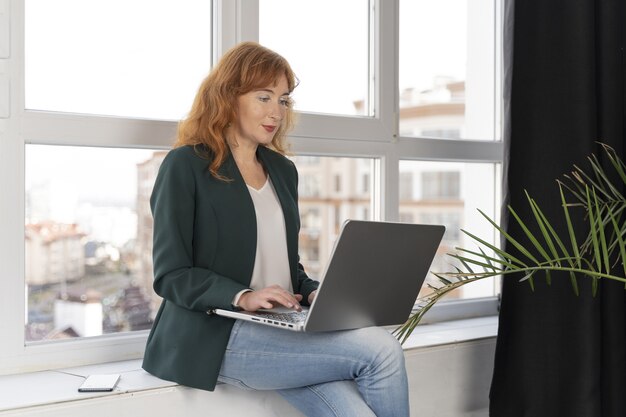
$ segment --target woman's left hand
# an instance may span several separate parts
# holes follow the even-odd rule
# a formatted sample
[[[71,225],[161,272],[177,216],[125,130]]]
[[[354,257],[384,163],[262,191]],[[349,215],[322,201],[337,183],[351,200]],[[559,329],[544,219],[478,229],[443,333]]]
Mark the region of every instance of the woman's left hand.
[[[317,290],[315,290],[311,292],[308,297],[308,301],[309,305],[313,303],[313,299],[314,300],[317,293]]]

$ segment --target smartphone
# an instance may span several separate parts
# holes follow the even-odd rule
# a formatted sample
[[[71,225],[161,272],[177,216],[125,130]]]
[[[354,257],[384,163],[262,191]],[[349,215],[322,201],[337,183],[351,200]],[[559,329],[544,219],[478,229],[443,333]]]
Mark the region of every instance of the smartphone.
[[[109,392],[113,390],[117,384],[120,378],[120,374],[97,374],[93,375],[89,375],[81,385],[78,389],[79,392]]]

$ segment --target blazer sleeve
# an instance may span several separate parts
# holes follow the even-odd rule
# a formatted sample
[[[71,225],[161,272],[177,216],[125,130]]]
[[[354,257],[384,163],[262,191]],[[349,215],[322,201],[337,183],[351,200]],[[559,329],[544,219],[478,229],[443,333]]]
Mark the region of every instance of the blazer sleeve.
[[[195,210],[195,177],[190,163],[179,154],[170,152],[163,161],[156,179],[150,202],[154,220],[153,239],[153,247],[154,289],[157,294],[165,299],[189,310],[206,311],[213,308],[232,309],[231,303],[236,293],[248,287],[232,279],[221,275],[212,270],[195,266],[193,259],[194,222]]]
[[[299,261],[298,266],[298,280],[300,288],[299,292],[303,297],[301,304],[308,305],[308,298],[311,292],[315,291],[319,286],[319,282],[308,277],[301,263]]]

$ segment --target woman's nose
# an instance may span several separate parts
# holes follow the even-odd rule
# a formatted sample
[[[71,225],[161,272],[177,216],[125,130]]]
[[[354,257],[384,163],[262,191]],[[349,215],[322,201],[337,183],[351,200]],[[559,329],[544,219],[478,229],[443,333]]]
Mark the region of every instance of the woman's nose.
[[[269,117],[274,120],[278,121],[282,120],[283,116],[283,114],[281,108],[279,107],[280,105],[276,106],[274,106],[271,111]]]

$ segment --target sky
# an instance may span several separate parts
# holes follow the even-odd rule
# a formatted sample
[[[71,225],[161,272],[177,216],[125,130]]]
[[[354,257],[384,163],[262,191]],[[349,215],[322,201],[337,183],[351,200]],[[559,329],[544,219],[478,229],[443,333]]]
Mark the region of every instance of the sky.
[[[26,0],[26,102],[27,108],[176,120],[186,114],[199,84],[210,68],[211,38],[210,2],[206,0],[177,0],[174,8],[170,0],[109,0],[105,1],[63,0]],[[301,82],[294,95],[297,109],[326,113],[355,114],[353,101],[365,99],[368,87],[369,9],[368,0],[260,0],[259,41],[287,57]],[[465,70],[467,17],[466,0],[400,0],[400,88],[414,87],[421,90],[431,87],[434,77],[441,76],[463,79]]]

